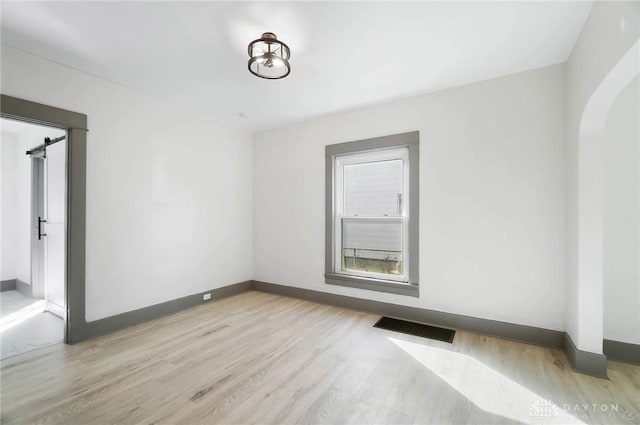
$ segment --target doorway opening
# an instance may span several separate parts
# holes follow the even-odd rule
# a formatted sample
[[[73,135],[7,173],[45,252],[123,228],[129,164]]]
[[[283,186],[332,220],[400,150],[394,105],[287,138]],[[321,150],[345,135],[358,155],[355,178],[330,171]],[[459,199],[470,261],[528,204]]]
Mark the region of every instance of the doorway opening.
[[[86,321],[85,310],[85,291],[86,202],[87,115],[2,94],[0,94],[0,117],[24,123],[35,124],[61,130],[66,133],[66,164],[65,168],[66,212],[64,269],[66,276],[66,318],[64,330],[64,342],[70,344],[85,340],[98,333],[99,330],[92,329]]]
[[[0,358],[5,358],[41,347],[64,341],[67,315],[66,255],[67,198],[66,130],[2,118],[0,122],[1,133],[0,158],[1,211],[0,220],[3,235],[0,247],[0,258],[2,289],[0,293]]]

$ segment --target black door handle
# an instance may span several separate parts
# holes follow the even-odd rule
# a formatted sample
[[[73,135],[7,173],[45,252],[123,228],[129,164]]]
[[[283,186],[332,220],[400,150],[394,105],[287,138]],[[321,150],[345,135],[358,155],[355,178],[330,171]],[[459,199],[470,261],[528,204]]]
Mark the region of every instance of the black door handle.
[[[43,220],[39,215],[38,220],[38,240],[41,240],[42,236],[46,236],[46,234],[42,232],[41,224],[44,223],[46,223],[46,220]]]

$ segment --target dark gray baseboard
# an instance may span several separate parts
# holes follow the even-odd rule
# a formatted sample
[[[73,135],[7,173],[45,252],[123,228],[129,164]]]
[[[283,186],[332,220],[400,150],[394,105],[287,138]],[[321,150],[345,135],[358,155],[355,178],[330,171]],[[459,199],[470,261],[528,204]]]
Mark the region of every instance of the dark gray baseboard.
[[[564,332],[473,317],[454,314],[363,299],[292,287],[257,281],[253,281],[253,289],[265,292],[297,298],[324,304],[336,306],[420,323],[496,337],[509,340],[559,349],[563,348],[563,342]]]
[[[629,343],[605,339],[603,342],[603,351],[609,360],[627,363],[635,365],[640,365],[640,344]]]
[[[168,315],[173,314],[198,305],[251,290],[252,286],[251,280],[187,296],[116,315],[90,322],[86,322],[82,329],[78,333],[78,339],[69,342],[74,343],[110,333],[132,326],[156,319]],[[211,300],[204,301],[202,297],[207,293],[213,294]]]
[[[32,285],[26,283],[18,279],[16,279],[16,290],[25,296],[28,297],[32,298],[33,296],[32,289]]]
[[[251,290],[259,291],[306,300],[313,302],[385,316],[510,340],[530,344],[563,350],[573,370],[580,373],[607,379],[607,355],[578,350],[566,332],[479,318],[399,305],[264,282],[258,281],[243,282],[184,297],[91,322],[86,322],[80,331],[76,333],[80,338],[68,342],[73,343],[99,336],[178,312],[211,301],[202,301],[202,295],[207,292],[212,292],[212,301]],[[618,361],[640,353],[640,346],[612,341],[605,342],[605,346],[618,355]],[[632,361],[628,363],[639,364]]]
[[[12,290],[16,290],[25,296],[31,298],[33,297],[32,292],[32,286],[18,279],[12,279],[8,280],[0,281],[0,292]]]
[[[0,292],[10,291],[11,290],[15,290],[16,288],[16,280],[18,279],[8,279],[10,280],[6,280],[0,281]]]
[[[606,379],[608,379],[607,372],[607,356],[603,354],[598,354],[577,349],[568,333],[564,333],[564,352],[573,370],[580,373]]]

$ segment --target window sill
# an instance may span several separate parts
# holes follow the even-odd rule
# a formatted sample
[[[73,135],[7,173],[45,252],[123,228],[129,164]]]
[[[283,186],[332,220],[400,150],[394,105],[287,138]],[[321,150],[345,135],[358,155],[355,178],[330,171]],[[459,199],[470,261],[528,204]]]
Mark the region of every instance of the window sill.
[[[325,283],[330,284],[369,290],[416,297],[419,297],[419,288],[417,284],[402,283],[400,282],[359,277],[336,274],[325,273]]]

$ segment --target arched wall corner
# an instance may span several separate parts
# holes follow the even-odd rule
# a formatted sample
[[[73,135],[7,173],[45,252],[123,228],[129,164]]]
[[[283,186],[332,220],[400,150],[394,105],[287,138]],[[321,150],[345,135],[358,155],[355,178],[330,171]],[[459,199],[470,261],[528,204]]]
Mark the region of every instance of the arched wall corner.
[[[577,322],[577,349],[602,355],[603,343],[603,198],[605,128],[607,116],[616,98],[640,71],[640,38],[633,45],[602,80],[585,105],[580,121],[578,151],[578,265]]]

